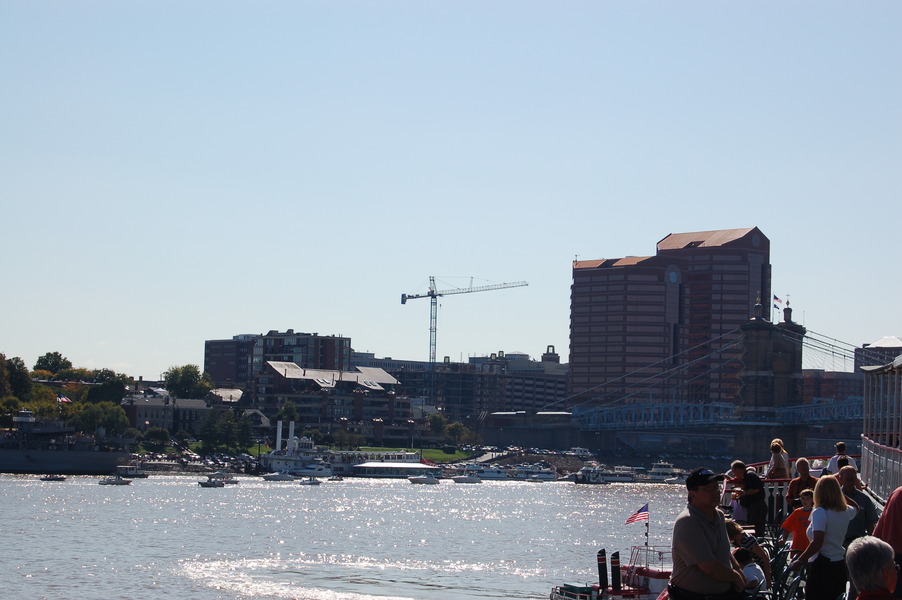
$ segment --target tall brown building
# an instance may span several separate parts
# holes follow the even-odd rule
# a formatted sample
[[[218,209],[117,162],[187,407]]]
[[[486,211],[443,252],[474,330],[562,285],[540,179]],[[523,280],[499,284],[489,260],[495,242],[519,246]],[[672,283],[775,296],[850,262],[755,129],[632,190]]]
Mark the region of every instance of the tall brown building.
[[[752,228],[670,234],[657,243],[655,256],[574,261],[571,301],[569,405],[605,405],[623,403],[676,402],[700,402],[735,399],[739,391],[738,371],[740,326],[754,316],[757,299],[769,307],[772,293],[768,238],[756,227]],[[655,381],[654,393],[650,391],[649,381]]]

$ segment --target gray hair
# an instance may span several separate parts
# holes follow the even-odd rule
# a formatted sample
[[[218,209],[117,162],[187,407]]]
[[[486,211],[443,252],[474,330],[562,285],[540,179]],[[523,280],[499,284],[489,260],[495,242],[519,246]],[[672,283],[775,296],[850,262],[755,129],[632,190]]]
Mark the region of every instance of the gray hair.
[[[889,544],[878,538],[871,536],[865,536],[856,539],[850,543],[846,553],[846,561],[851,579],[859,591],[873,591],[885,588],[886,584],[882,571],[886,566],[895,569],[894,550]]]

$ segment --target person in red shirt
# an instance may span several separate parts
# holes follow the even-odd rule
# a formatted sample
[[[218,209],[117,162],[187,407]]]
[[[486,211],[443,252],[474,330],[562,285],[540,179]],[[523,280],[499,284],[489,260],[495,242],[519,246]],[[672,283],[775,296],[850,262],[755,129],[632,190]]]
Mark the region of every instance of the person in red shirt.
[[[902,565],[902,485],[891,494],[875,527],[873,535],[887,543],[891,546],[895,554],[895,560],[897,567]],[[902,586],[897,582],[894,592],[894,598],[902,598]]]
[[[784,521],[781,526],[783,531],[782,532],[780,541],[781,545],[785,543],[789,536],[792,535],[791,551],[793,555],[801,554],[806,549],[810,542],[807,536],[807,529],[809,524],[814,501],[813,498],[814,493],[812,489],[806,489],[800,492],[799,499],[802,505],[801,507],[793,511]]]

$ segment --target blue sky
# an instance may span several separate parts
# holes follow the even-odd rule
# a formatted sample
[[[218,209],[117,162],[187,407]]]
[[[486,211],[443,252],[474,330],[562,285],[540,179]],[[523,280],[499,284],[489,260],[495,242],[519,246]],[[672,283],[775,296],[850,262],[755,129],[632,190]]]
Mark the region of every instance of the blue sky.
[[[571,260],[653,254],[656,242],[670,233],[757,226],[770,238],[774,292],[794,305],[796,319],[814,331],[855,345],[902,333],[897,308],[902,282],[896,274],[902,181],[902,4],[895,2],[496,2],[77,1],[6,0],[0,7],[0,238],[5,286],[0,296],[0,351],[32,364],[43,352],[60,351],[77,365],[154,378],[171,365],[203,364],[203,340],[285,329],[350,336],[355,350],[422,361],[428,357],[429,301],[400,302],[400,293],[423,293],[432,274],[442,288],[525,280],[530,287],[446,297],[438,310],[438,355],[458,360],[502,350],[539,356],[551,344],[567,360]]]

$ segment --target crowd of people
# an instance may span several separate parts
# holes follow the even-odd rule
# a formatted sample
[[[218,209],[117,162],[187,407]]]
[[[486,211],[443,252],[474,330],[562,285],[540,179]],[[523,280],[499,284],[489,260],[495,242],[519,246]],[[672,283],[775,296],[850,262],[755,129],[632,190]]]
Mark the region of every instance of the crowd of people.
[[[673,532],[673,568],[667,592],[672,600],[738,600],[752,597],[756,591],[772,589],[777,578],[803,581],[806,600],[880,600],[902,597],[896,571],[902,566],[902,486],[892,494],[879,518],[875,504],[859,479],[855,459],[847,455],[844,442],[836,443],[836,453],[817,477],[812,475],[810,462],[804,458],[795,459],[796,477],[791,478],[790,458],[781,439],[774,439],[770,445],[771,459],[762,476],[741,461],[734,461],[727,475],[704,468],[694,469],[686,479],[688,504],[675,521]],[[766,482],[770,479],[790,480],[786,486],[785,509],[789,514],[779,524],[776,540],[768,539]],[[731,519],[725,516],[721,499],[729,491]],[[782,554],[783,562],[770,554]]]

